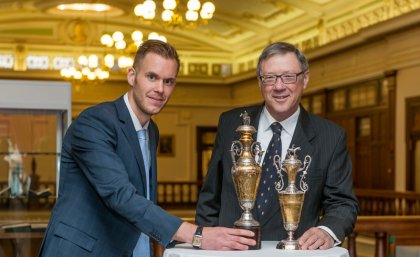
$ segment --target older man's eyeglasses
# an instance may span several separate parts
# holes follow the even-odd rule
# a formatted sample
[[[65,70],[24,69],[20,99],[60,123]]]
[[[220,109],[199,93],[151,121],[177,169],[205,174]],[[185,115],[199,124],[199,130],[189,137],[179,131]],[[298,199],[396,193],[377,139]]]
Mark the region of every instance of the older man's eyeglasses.
[[[259,78],[264,85],[274,85],[276,82],[277,84],[277,79],[280,78],[283,84],[291,84],[296,83],[298,76],[303,74],[307,71],[302,71],[298,73],[286,73],[279,75],[269,74],[271,75],[263,75],[259,76]]]

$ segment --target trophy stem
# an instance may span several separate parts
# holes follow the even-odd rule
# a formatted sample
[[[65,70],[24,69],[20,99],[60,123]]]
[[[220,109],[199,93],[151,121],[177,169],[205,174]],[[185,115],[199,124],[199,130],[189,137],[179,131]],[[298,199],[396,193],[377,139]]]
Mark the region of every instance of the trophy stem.
[[[288,240],[293,241],[293,231],[288,231]]]

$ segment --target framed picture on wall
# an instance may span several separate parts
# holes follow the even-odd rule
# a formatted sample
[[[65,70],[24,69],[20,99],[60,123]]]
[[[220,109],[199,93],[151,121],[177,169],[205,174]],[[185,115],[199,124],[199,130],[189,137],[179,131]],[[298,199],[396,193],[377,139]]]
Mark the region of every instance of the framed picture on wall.
[[[159,140],[158,151],[158,155],[161,156],[171,156],[171,157],[175,156],[175,135],[161,135]]]

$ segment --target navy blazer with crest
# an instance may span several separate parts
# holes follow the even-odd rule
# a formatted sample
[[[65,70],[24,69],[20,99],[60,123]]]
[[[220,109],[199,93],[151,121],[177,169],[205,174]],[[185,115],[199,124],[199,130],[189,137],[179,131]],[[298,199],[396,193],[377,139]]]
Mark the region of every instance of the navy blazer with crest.
[[[47,257],[82,257],[86,256],[115,257],[130,257],[141,233],[147,234],[152,239],[167,247],[182,222],[179,218],[169,214],[156,205],[157,197],[157,173],[156,152],[159,134],[156,124],[151,120],[148,130],[151,161],[151,200],[146,200],[146,180],[141,150],[135,129],[123,97],[119,97],[116,101],[99,104],[82,112],[69,128],[64,139],[61,158],[58,199],[52,211],[50,221],[40,251],[40,256]]]
[[[346,144],[345,131],[332,122],[309,113],[301,106],[301,110],[291,144],[302,149],[296,153],[302,162],[306,155],[311,156],[312,160],[305,179],[310,189],[306,192],[299,226],[295,234],[296,238],[300,236],[308,229],[315,226],[325,226],[331,229],[342,243],[346,235],[350,234],[354,227],[359,208],[352,189],[352,167]],[[232,142],[239,139],[239,134],[235,131],[237,127],[243,124],[243,120],[239,115],[246,110],[251,119],[251,124],[258,130],[259,119],[263,109],[263,105],[238,108],[224,113],[220,116],[215,143],[204,183],[200,193],[196,211],[196,222],[201,225],[214,226],[223,226],[232,227],[234,222],[239,219],[242,212],[238,202],[231,174],[232,159],[229,152]],[[271,198],[268,210],[260,222],[262,228],[261,233],[262,240],[281,240],[287,238],[287,234],[284,228],[281,214],[277,198]],[[253,208],[254,218],[258,216]],[[299,173],[297,179],[301,179]],[[256,132],[253,138],[256,139]]]

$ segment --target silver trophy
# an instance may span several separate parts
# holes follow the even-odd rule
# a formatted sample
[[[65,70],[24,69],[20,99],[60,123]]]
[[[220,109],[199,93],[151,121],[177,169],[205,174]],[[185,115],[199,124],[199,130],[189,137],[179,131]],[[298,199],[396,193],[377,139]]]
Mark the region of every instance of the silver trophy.
[[[300,219],[305,193],[308,189],[308,185],[304,180],[311,162],[311,158],[308,154],[304,159],[304,163],[303,167],[301,162],[295,152],[301,148],[292,146],[288,151],[287,155],[284,161],[281,164],[281,158],[279,155],[275,155],[273,160],[280,178],[279,182],[276,183],[276,189],[278,193],[278,198],[282,215],[284,227],[288,234],[288,238],[280,241],[277,246],[277,249],[294,250],[299,250],[300,248],[298,242],[294,238],[294,233],[298,227]],[[286,172],[288,179],[288,186],[283,190],[284,184],[282,171]],[[299,183],[299,190],[296,185],[296,176],[298,172],[302,172],[302,173]]]
[[[234,227],[237,228],[252,230],[255,234],[254,238],[257,242],[255,246],[248,248],[251,249],[261,249],[261,232],[260,223],[254,219],[251,211],[254,206],[258,189],[261,176],[261,159],[263,153],[259,142],[253,142],[252,134],[256,132],[256,130],[250,123],[250,118],[246,111],[240,115],[243,119],[243,125],[239,126],[235,131],[240,133],[240,140],[232,142],[230,153],[231,154],[232,164],[231,172],[239,204],[243,211],[240,219],[234,222]]]

